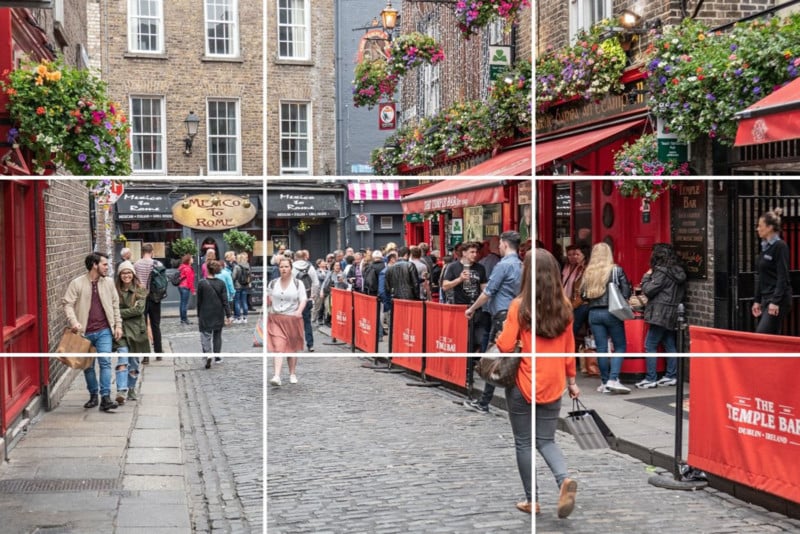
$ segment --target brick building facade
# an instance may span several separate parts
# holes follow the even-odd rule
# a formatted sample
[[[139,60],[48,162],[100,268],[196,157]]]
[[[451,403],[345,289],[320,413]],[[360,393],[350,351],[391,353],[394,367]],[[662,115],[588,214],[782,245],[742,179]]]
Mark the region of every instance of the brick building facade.
[[[284,0],[268,0],[265,33],[267,58],[266,97],[266,119],[267,175],[331,175],[336,173],[336,107],[335,86],[336,82],[334,2],[313,2],[306,0],[299,2],[288,2]]]

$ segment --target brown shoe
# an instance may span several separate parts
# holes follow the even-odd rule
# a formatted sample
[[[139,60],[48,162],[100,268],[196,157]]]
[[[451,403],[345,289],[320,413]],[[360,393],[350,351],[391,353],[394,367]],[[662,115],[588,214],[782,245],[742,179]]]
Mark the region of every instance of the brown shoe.
[[[116,397],[115,400],[120,406],[124,404],[126,400],[127,396],[127,391],[125,392],[118,392]]]
[[[557,512],[558,518],[566,518],[571,514],[574,508],[577,488],[577,481],[566,477],[562,483],[560,490]]]
[[[516,504],[517,509],[518,509],[523,512],[530,514],[532,510],[530,502],[520,502]]]

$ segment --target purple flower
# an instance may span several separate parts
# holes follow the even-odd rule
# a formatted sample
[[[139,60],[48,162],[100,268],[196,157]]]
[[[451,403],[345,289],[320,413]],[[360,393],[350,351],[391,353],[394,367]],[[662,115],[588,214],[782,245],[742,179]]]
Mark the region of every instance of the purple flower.
[[[87,155],[84,153],[80,153],[77,158],[79,162],[84,163],[87,159]]]
[[[706,95],[706,99],[713,102],[714,101],[716,100],[715,96],[713,94],[709,93]]]
[[[743,70],[740,68],[739,68],[734,71],[735,76],[740,77],[742,74]]]
[[[753,88],[752,92],[757,95],[761,93],[761,88],[757,86]]]
[[[737,50],[738,46],[735,44],[731,44],[730,46],[730,50],[733,52]]]
[[[7,137],[7,141],[9,144],[13,144],[15,140],[19,133],[18,129],[14,128],[10,128],[8,132]]]

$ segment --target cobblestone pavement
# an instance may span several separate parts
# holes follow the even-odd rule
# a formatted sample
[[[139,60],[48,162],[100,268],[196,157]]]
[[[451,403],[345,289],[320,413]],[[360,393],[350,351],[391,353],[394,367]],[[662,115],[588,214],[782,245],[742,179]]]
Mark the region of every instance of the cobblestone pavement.
[[[179,353],[198,353],[202,351],[196,317],[189,317],[194,324],[186,326],[182,326],[178,317],[163,317],[162,322],[162,343],[166,352]],[[248,324],[241,324],[231,325],[223,329],[222,338],[222,353],[233,353],[237,354],[248,353],[263,353],[264,347],[253,347],[253,337],[258,315],[250,316]]]
[[[184,434],[184,448],[193,532],[263,532],[263,359],[250,357],[226,357],[221,365],[215,363],[210,370],[204,369],[205,357],[185,357],[178,359],[176,369],[179,391],[182,400],[181,423]]]
[[[601,532],[648,534],[738,534],[743,533],[800,532],[800,521],[749,504],[711,488],[694,491],[670,490],[650,485],[647,480],[656,473],[641,461],[610,449],[596,450],[580,450],[571,435],[559,431],[556,438],[566,457],[570,475],[578,481],[578,491],[575,510],[569,518],[558,520],[555,510],[558,497],[554,478],[541,457],[537,453],[535,473],[540,492],[539,499],[543,512],[535,518],[535,533],[540,534],[594,534]]]
[[[464,409],[461,397],[440,389],[408,387],[405,375],[380,373],[360,367],[364,360],[354,357],[300,357],[297,373],[299,384],[290,385],[285,364],[282,387],[267,386],[267,530],[270,534],[307,533],[530,533],[533,518],[516,510],[515,503],[525,498],[517,469],[511,429],[506,412],[494,409],[487,415]],[[267,358],[267,376],[272,377],[272,358]]]

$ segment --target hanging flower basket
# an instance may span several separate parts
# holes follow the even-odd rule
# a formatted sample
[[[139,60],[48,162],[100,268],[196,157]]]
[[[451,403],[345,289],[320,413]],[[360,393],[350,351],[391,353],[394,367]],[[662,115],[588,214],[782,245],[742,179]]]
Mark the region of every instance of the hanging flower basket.
[[[505,23],[506,31],[510,31],[511,27],[517,24],[521,17],[522,9],[530,6],[530,0],[457,0],[455,10],[455,14],[459,29],[466,40],[472,35],[477,34],[493,20],[502,19]]]
[[[106,85],[88,71],[67,66],[60,58],[52,62],[47,61],[37,64],[27,64],[22,68],[4,72],[0,84],[8,99],[7,109],[14,124],[8,135],[13,145],[30,150],[33,155],[34,171],[42,175],[51,162],[62,166],[73,175],[130,175],[130,157],[129,124],[119,105],[109,100],[106,94]]]
[[[426,64],[435,65],[445,58],[442,47],[436,43],[433,37],[417,32],[413,32],[399,36],[393,43],[390,50],[389,65],[390,72],[399,76],[404,76],[410,69]]]
[[[530,61],[520,61],[508,71],[500,75],[489,87],[489,104],[491,120],[497,137],[512,136],[515,132],[526,133],[532,130],[532,74]]]
[[[690,174],[688,162],[681,163],[673,162],[661,162],[658,158],[658,150],[656,134],[651,133],[643,135],[633,143],[625,143],[622,147],[614,156],[614,174],[622,176],[678,176]],[[636,180],[624,181],[632,185]],[[626,196],[625,192],[620,188],[621,193]]]
[[[363,61],[356,66],[352,90],[354,105],[358,107],[366,106],[369,110],[383,100],[390,100],[394,93],[399,80],[397,76],[389,72],[388,63],[381,58],[368,61]]]
[[[623,197],[642,198],[643,201],[653,201],[674,187],[672,180],[654,179],[623,179],[615,182],[615,186]]]

